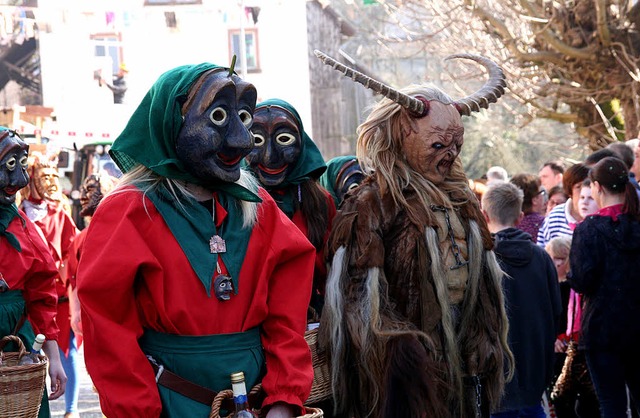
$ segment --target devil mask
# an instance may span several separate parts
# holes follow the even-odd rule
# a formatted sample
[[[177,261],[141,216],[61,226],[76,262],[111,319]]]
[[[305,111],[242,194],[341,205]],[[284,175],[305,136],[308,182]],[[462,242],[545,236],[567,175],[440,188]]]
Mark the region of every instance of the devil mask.
[[[29,178],[27,173],[28,151],[28,145],[13,131],[0,126],[0,205],[12,205],[15,201],[17,192],[29,184]]]
[[[178,67],[163,74],[151,88],[112,147],[110,154],[123,172],[130,171],[138,162],[161,176],[190,182],[214,189],[222,188],[240,178],[240,162],[251,150],[253,143],[250,127],[257,94],[253,85],[244,81],[228,70],[208,63]]]
[[[308,179],[316,179],[327,169],[323,158],[315,144],[304,130],[301,119],[297,111],[288,102],[278,99],[272,99],[258,104],[255,110],[252,130],[255,140],[255,147],[247,157],[246,162],[263,186],[268,189],[283,188],[290,185],[297,185]]]

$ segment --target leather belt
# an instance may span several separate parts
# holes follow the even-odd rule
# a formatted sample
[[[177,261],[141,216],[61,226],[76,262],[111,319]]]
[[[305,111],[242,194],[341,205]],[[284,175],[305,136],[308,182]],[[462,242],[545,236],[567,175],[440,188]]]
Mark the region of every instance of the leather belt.
[[[211,406],[218,392],[214,391],[210,389],[190,381],[166,369],[151,356],[147,356],[155,374],[155,379],[158,384],[200,403]],[[254,408],[258,408],[264,399],[264,392],[254,393],[248,393],[249,403]],[[233,399],[226,398],[221,401],[221,408],[230,411],[234,411],[235,407]]]

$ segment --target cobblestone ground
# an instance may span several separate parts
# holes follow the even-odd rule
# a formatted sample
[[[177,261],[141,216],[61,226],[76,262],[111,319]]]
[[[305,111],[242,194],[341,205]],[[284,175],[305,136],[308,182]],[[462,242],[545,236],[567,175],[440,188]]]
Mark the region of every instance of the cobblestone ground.
[[[93,391],[91,381],[88,374],[87,374],[84,362],[84,354],[82,346],[79,351],[80,373],[80,392],[78,404],[79,418],[102,418],[103,416],[101,412],[97,394]],[[62,397],[54,401],[50,401],[51,415],[52,418],[59,418],[64,417],[65,411],[65,405],[64,394]],[[46,387],[50,387],[48,381]]]

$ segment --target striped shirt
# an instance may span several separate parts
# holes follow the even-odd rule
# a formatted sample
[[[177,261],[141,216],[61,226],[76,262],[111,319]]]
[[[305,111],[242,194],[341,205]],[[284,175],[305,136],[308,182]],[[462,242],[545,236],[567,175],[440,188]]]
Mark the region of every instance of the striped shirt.
[[[570,213],[569,210],[571,208],[572,202],[570,197],[566,202],[566,203],[558,205],[548,214],[538,232],[537,240],[537,244],[543,248],[552,238],[563,235],[567,235],[572,236],[573,230],[577,222]]]

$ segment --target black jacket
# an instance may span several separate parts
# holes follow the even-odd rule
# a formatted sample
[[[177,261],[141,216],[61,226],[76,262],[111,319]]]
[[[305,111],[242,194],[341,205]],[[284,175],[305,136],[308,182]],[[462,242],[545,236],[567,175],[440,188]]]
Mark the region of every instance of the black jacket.
[[[627,215],[620,215],[615,222],[612,217],[594,215],[586,218],[574,231],[570,257],[571,263],[571,273],[568,279],[574,290],[583,294],[582,328],[579,346],[584,349],[617,349],[624,347],[637,349],[640,339],[640,222],[631,220]]]
[[[514,228],[508,228],[494,235],[495,244],[494,251],[502,268],[507,275],[503,279],[503,285],[507,315],[509,319],[509,344],[515,358],[515,372],[513,380],[506,385],[505,394],[501,402],[500,411],[514,410],[535,405],[540,402],[544,390],[553,378],[554,352],[558,319],[562,309],[556,269],[549,255],[540,247],[533,243],[529,234]]]

